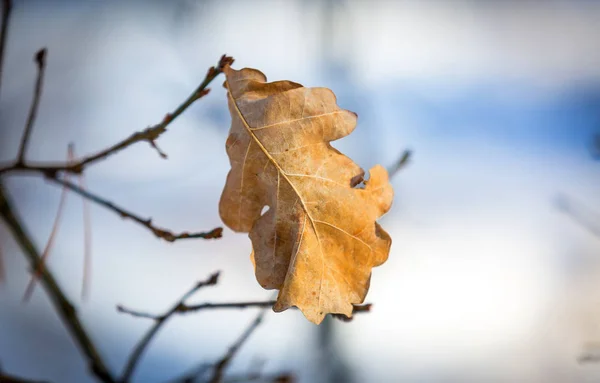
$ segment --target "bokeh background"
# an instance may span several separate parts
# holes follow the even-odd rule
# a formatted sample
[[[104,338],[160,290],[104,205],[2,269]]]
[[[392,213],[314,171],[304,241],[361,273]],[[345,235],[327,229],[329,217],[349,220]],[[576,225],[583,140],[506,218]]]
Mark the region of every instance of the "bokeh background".
[[[388,263],[374,270],[368,299],[374,311],[349,323],[335,321],[322,328],[312,325],[297,311],[270,313],[234,361],[230,373],[241,373],[264,363],[265,372],[293,371],[302,382],[599,382],[600,364],[579,362],[600,343],[600,164],[593,156],[593,136],[600,132],[600,3],[588,1],[491,2],[300,1],[15,1],[5,61],[0,102],[0,161],[14,159],[31,99],[36,72],[31,56],[43,45],[49,48],[45,89],[29,152],[30,160],[62,160],[69,142],[74,142],[77,154],[91,153],[155,123],[187,97],[224,52],[235,57],[235,67],[258,67],[272,80],[290,79],[308,86],[327,86],[337,94],[339,106],[359,113],[359,125],[353,134],[333,144],[366,169],[378,163],[390,167],[406,147],[413,150],[412,162],[393,179],[395,198],[393,208],[380,222],[394,240]],[[233,301],[270,299],[254,279],[248,236],[225,230],[222,240],[167,243],[156,239],[144,229],[92,204],[93,269],[91,297],[80,301],[83,246],[82,201],[70,194],[49,265],[76,306],[113,371],[120,371],[130,350],[151,323],[115,312],[116,303],[160,314],[191,286],[217,269],[223,271],[219,286],[202,290],[193,301]],[[224,147],[230,122],[221,76],[212,84],[212,92],[182,115],[157,142],[170,158],[164,161],[143,143],[86,170],[89,189],[172,230],[206,230],[221,225],[217,205],[229,166]],[[0,290],[0,367],[10,374],[59,382],[91,382],[81,357],[39,286],[28,306],[20,303],[29,275],[22,254],[4,226],[0,226],[0,246],[6,272]],[[203,312],[174,318],[153,342],[134,378],[138,382],[161,382],[201,362],[219,359],[257,313],[252,310]],[[40,249],[48,239],[61,191],[35,175],[2,178]]]

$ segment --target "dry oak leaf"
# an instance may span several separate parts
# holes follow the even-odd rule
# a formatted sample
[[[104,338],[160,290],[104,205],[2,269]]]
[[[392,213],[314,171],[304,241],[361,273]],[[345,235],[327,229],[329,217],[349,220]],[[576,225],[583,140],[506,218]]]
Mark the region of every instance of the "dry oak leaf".
[[[252,259],[257,280],[264,289],[280,289],[273,311],[279,312],[296,305],[309,321],[319,324],[327,313],[340,313],[350,317],[354,304],[362,303],[368,291],[372,268],[386,262],[392,239],[375,221],[391,208],[393,192],[386,170],[379,164],[370,170],[370,180],[363,180],[364,171],[350,159],[331,146],[330,142],[350,134],[356,126],[357,114],[338,108],[334,93],[326,88],[306,88],[289,80],[266,83],[266,76],[258,70],[246,68],[238,71],[226,66],[224,70],[228,101],[232,122],[226,146],[231,166],[220,202],[219,211],[223,222],[235,232],[248,232],[253,246]]]

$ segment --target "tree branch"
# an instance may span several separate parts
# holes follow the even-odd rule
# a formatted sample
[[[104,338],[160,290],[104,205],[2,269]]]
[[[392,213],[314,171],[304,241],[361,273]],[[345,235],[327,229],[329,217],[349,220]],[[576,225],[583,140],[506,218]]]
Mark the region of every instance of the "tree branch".
[[[9,375],[1,373],[0,374],[0,382],[5,383],[49,383],[46,381],[31,380],[13,376],[15,375]]]
[[[26,151],[39,106],[39,103],[43,87],[43,81],[46,65],[46,59],[47,49],[42,47],[36,54],[34,58],[37,65],[38,73],[34,93],[33,100],[31,104],[27,121],[21,142],[17,159],[17,164],[24,164]]]
[[[408,165],[409,162],[412,156],[412,151],[407,149],[402,154],[398,160],[392,167],[388,169],[389,179],[393,178],[398,172]]]
[[[218,282],[219,273],[217,272],[210,276],[207,280],[199,282],[191,289],[186,293],[182,297],[171,309],[164,314],[160,316],[152,318],[156,321],[149,330],[136,346],[130,355],[120,380],[122,382],[127,382],[131,377],[141,356],[148,345],[158,331],[162,326],[173,314],[177,312],[179,306],[183,305],[187,299],[202,287],[216,285]]]
[[[597,237],[600,237],[600,215],[588,208],[576,203],[567,196],[565,195],[558,195],[555,201],[557,208],[564,213],[568,215],[576,222]]]
[[[182,239],[200,238],[209,239],[221,238],[223,229],[219,227],[207,232],[190,233],[186,232],[175,234],[169,231],[157,227],[152,224],[152,219],[144,219],[110,202],[64,179],[59,179],[55,174],[46,176],[49,180],[65,187],[87,199],[100,205],[114,212],[123,218],[127,218],[132,220],[147,228],[157,237],[165,240],[171,242]]]
[[[219,309],[235,309],[258,308],[271,308],[277,302],[274,300],[267,301],[253,301],[239,302],[217,303],[206,303],[194,305],[190,305],[182,304],[178,306],[175,312],[182,314],[204,310]],[[117,311],[123,313],[136,317],[157,320],[162,316],[133,310],[118,304]],[[363,304],[359,305],[353,305],[353,314],[360,313],[370,312],[372,304]],[[346,321],[352,320],[352,317],[347,317],[342,314],[330,314],[334,317]],[[290,308],[296,309],[295,306]]]
[[[47,268],[41,268],[41,282],[48,294],[52,303],[63,322],[86,358],[91,372],[103,382],[111,383],[115,381],[93,343],[83,325],[80,321],[74,307],[63,293],[53,276]],[[29,262],[32,270],[36,270],[42,261],[38,251],[29,236],[25,231],[24,226],[18,219],[10,201],[4,190],[3,186],[0,182],[0,214],[17,242],[20,246]]]
[[[216,363],[214,367],[213,374],[209,381],[211,383],[218,383],[222,381],[224,373],[226,369],[239,350],[242,346],[261,323],[266,312],[263,308],[240,336],[236,342],[231,346],[226,354]]]
[[[167,156],[159,150],[155,143],[156,139],[167,130],[167,126],[185,111],[195,101],[208,94],[209,90],[207,87],[222,71],[224,66],[233,63],[233,58],[223,55],[220,60],[218,66],[209,68],[208,72],[202,82],[183,103],[172,112],[166,115],[163,120],[159,123],[142,131],[134,133],[123,140],[107,148],[96,153],[83,158],[79,161],[72,164],[50,164],[44,163],[32,164],[25,164],[18,161],[12,165],[8,166],[0,167],[0,174],[16,171],[25,171],[42,173],[46,175],[53,175],[59,172],[81,173],[86,166],[108,157],[138,142],[146,141],[153,147],[158,150],[162,158]]]

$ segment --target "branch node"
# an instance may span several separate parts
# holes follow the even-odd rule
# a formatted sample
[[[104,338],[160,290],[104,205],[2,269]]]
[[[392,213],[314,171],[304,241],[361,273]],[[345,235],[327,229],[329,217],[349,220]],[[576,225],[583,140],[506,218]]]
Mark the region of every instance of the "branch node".
[[[213,66],[211,66],[208,70],[206,74],[206,78],[214,77],[217,71],[215,67]]]
[[[203,282],[198,282],[197,287],[198,288],[199,288],[206,285],[215,285],[219,282],[218,281],[220,275],[220,271],[217,271],[211,275],[207,281]]]
[[[233,64],[234,60],[233,58],[224,54],[221,58],[219,62],[219,70],[222,71],[226,65],[230,65]]]
[[[149,143],[158,153],[161,158],[166,159],[168,158],[167,154],[162,151],[157,145],[154,139],[148,139]]]
[[[201,98],[210,93],[210,88],[205,88],[207,89],[200,90],[197,92],[195,96],[195,100],[197,100]]]

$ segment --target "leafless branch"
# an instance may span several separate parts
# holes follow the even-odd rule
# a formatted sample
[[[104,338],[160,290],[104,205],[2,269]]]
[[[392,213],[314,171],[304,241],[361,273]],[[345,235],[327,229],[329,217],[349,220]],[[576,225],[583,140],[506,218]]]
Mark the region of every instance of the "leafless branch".
[[[354,305],[352,314],[370,312],[371,310],[372,304],[364,304],[360,305]],[[331,314],[332,317],[339,320],[346,322],[348,322],[352,321],[354,317],[353,316],[349,317],[343,314]]]
[[[185,294],[182,297],[173,307],[164,314],[158,317],[154,317],[155,323],[144,336],[136,346],[129,357],[121,377],[120,381],[124,382],[128,382],[133,373],[141,356],[148,345],[158,331],[171,316],[177,312],[179,306],[185,304],[185,301],[202,287],[216,285],[218,282],[219,273],[218,272],[211,275],[207,280],[199,282]]]
[[[42,268],[41,277],[42,284],[46,290],[55,309],[87,360],[91,372],[103,382],[111,383],[115,381],[80,320],[74,307],[66,297],[51,273],[46,268]],[[19,221],[16,215],[9,199],[5,192],[2,184],[0,182],[0,214],[15,239],[22,249],[24,254],[28,260],[32,270],[37,270],[42,261],[38,251],[29,236],[25,231],[23,223]]]
[[[0,373],[0,382],[5,383],[49,383],[46,381],[42,381],[25,379],[23,378],[17,377],[13,375],[4,374]]]
[[[182,304],[177,307],[176,313],[180,313],[182,314],[204,310],[219,309],[235,309],[258,308],[272,308],[276,301],[274,300],[269,300],[267,301],[253,301],[239,302],[217,303],[206,303],[194,305],[190,305]],[[128,314],[136,317],[157,320],[162,316],[133,310],[118,304],[117,310],[122,313]],[[361,305],[354,305],[352,314],[368,312],[371,310],[372,304],[363,304]],[[352,317],[349,318],[342,314],[332,314],[332,317],[346,321],[352,320]],[[291,307],[295,309],[297,307]]]
[[[36,54],[34,58],[37,66],[38,73],[33,98],[24,132],[22,138],[17,159],[17,164],[24,164],[25,156],[28,144],[39,106],[39,102],[41,97],[43,86],[43,82],[46,65],[47,48],[41,48]]]
[[[135,214],[124,209],[80,187],[65,179],[60,179],[55,175],[46,177],[49,180],[63,186],[87,199],[108,209],[111,210],[123,218],[127,218],[132,220],[147,228],[157,237],[170,242],[182,239],[200,238],[209,239],[221,238],[223,229],[219,227],[207,232],[202,232],[190,233],[186,232],[175,234],[167,230],[154,226],[151,219],[144,219]]]
[[[196,366],[189,371],[174,379],[167,381],[170,383],[193,383],[197,382],[200,377],[202,376],[214,366],[209,363],[201,363],[200,365]]]
[[[158,150],[161,157],[167,157],[164,153],[158,149],[155,143],[156,139],[166,131],[169,124],[185,111],[189,106],[209,92],[208,86],[222,71],[225,66],[233,63],[233,58],[223,55],[220,60],[218,66],[209,68],[208,72],[202,82],[183,103],[172,112],[166,115],[161,122],[144,130],[135,133],[108,148],[88,156],[73,164],[64,164],[30,163],[26,164],[17,162],[8,166],[0,167],[0,174],[17,171],[24,172],[36,172],[51,176],[59,172],[81,173],[86,166],[108,157],[136,143],[145,141]]]
[[[567,214],[575,221],[595,236],[600,237],[600,215],[594,212],[589,208],[575,202],[565,195],[559,195],[556,200],[556,204],[559,210]]]
[[[254,307],[267,308],[272,308],[276,302],[274,299],[269,301],[251,301],[245,302],[223,303],[206,303],[195,305],[188,305],[190,306],[183,305],[179,307],[178,312],[183,313],[193,312],[208,309],[242,309]],[[371,308],[372,304],[364,304],[362,305],[353,305],[353,314],[360,313],[369,312]],[[353,318],[349,318],[342,314],[332,314],[332,317],[339,319],[344,318],[347,322]],[[295,309],[297,307],[291,307]]]
[[[115,205],[108,201],[87,191],[83,188],[72,183],[65,177],[60,177],[60,172],[81,174],[85,166],[107,157],[139,141],[148,141],[162,156],[166,156],[158,148],[155,143],[157,137],[166,131],[166,127],[195,101],[208,93],[207,85],[222,71],[224,66],[233,63],[233,58],[223,55],[217,67],[210,67],[203,81],[195,91],[173,112],[166,115],[162,122],[141,132],[134,133],[124,140],[108,148],[74,163],[70,162],[56,166],[39,165],[35,166],[27,164],[24,157],[34,121],[41,92],[41,87],[45,65],[46,50],[42,49],[36,55],[39,72],[34,99],[16,162],[11,166],[0,169],[0,173],[21,170],[33,171],[41,173],[54,182],[59,184],[102,206],[112,210],[124,218],[129,218],[150,230],[155,236],[170,242],[181,239],[192,238],[202,238],[207,239],[220,238],[222,234],[222,228],[216,228],[208,232],[188,233],[175,234],[167,230],[159,228],[153,225],[151,219],[144,219]]]
[[[408,165],[409,162],[412,156],[412,151],[411,151],[407,149],[402,154],[398,160],[393,166],[388,169],[389,179],[393,178],[398,172]]]
[[[37,172],[56,183],[79,194],[85,198],[112,210],[124,218],[129,218],[143,225],[158,237],[170,241],[186,238],[220,238],[222,231],[220,227],[206,233],[188,233],[174,234],[166,230],[153,226],[150,219],[145,220],[117,206],[106,200],[86,191],[82,183],[78,186],[69,181],[66,173],[82,174],[84,167],[107,157],[140,141],[147,141],[163,158],[167,157],[156,145],[155,140],[166,131],[167,126],[194,102],[209,92],[208,85],[222,70],[224,66],[233,62],[233,58],[223,55],[217,67],[211,67],[202,83],[198,87],[174,112],[166,115],[162,122],[143,131],[135,133],[118,143],[108,148],[74,163],[69,161],[58,165],[40,164],[30,164],[26,159],[26,152],[39,106],[46,64],[45,60],[47,52],[45,48],[37,52],[35,59],[38,69],[38,74],[32,103],[17,157],[12,165],[0,167],[0,175],[15,171]],[[75,309],[65,296],[51,273],[44,265],[43,260],[22,224],[18,219],[0,181],[0,215],[21,247],[35,274],[39,274],[43,285],[63,322],[73,337],[86,358],[91,371],[97,378],[104,382],[116,382],[111,374],[79,319]],[[167,317],[157,321],[151,332],[134,351],[125,369],[124,380],[131,374],[139,357],[149,341]],[[3,0],[2,17],[3,24],[0,39],[0,77],[3,60],[7,29],[11,6],[11,1]],[[43,257],[48,254],[54,235],[52,235]],[[216,276],[205,283],[216,283]],[[90,244],[86,235],[86,253]],[[84,219],[88,221],[88,216],[84,209]],[[55,222],[54,234],[59,223]],[[194,290],[201,288],[200,283]],[[88,264],[84,273],[90,268]]]
[[[215,364],[212,376],[209,381],[211,383],[218,383],[222,381],[224,373],[226,369],[239,350],[242,346],[261,323],[266,312],[264,309],[259,312],[255,318],[249,325],[234,344],[230,347],[227,353]]]

